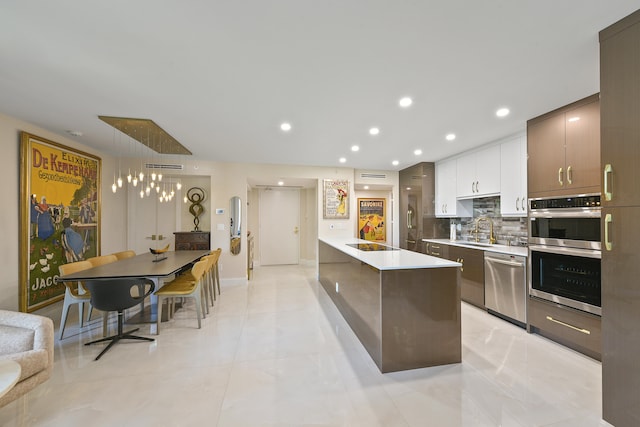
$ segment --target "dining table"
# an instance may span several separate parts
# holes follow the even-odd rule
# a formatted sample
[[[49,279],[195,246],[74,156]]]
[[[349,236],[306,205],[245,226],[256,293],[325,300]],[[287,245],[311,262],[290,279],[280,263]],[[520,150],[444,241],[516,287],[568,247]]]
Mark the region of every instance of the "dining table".
[[[163,281],[188,268],[202,257],[210,254],[210,250],[179,250],[177,251],[167,251],[160,254],[145,253],[139,254],[134,257],[122,259],[111,263],[98,266],[58,277],[56,282],[75,281],[102,280],[124,278],[148,278],[154,282],[156,291],[162,286]],[[137,315],[127,319],[127,323],[150,323],[153,330],[157,317],[157,297],[152,293],[150,297],[150,305],[147,310],[142,310]]]

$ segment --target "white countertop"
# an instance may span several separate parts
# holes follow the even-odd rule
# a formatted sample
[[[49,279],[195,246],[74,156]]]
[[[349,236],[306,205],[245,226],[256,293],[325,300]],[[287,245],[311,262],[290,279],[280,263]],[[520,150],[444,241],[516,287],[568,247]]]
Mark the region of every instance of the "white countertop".
[[[427,242],[444,244],[481,250],[506,254],[511,255],[528,257],[528,248],[520,246],[511,246],[495,244],[484,246],[472,245],[463,241],[444,239],[422,239],[423,242]]]
[[[321,238],[319,240],[329,245],[354,258],[366,263],[379,270],[410,269],[453,267],[458,267],[462,264],[435,257],[403,249],[383,251],[363,251],[346,245],[348,244],[359,243],[370,244],[377,243],[355,238]],[[384,246],[391,246],[384,243]]]

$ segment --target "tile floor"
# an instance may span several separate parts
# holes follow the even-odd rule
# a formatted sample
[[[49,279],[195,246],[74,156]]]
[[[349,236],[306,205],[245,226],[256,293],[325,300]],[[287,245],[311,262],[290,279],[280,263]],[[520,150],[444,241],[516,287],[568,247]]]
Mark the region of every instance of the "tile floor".
[[[195,310],[183,309],[162,330],[155,343],[134,342],[115,345],[99,362],[93,360],[101,348],[82,344],[100,335],[100,316],[79,332],[76,312],[72,310],[64,341],[56,342],[54,377],[23,398],[0,409],[0,426],[294,426],[439,426],[609,426],[601,418],[601,364],[463,303],[462,311],[463,363],[387,374],[381,374],[315,278],[313,266],[257,267],[250,282],[238,285],[222,282],[222,296],[200,331],[196,327]],[[52,308],[49,315],[59,323],[60,308]],[[149,333],[147,325],[140,332]]]

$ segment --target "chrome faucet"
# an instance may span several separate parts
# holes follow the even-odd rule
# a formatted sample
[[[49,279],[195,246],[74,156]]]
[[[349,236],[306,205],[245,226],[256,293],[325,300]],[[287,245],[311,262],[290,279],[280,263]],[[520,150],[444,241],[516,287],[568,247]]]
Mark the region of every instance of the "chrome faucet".
[[[490,244],[494,244],[496,243],[496,239],[494,235],[493,222],[490,217],[482,216],[476,219],[475,224],[475,228],[474,232],[476,236],[476,242],[480,241],[479,240],[478,236],[479,230],[479,225],[480,221],[488,221],[490,226],[490,230],[489,241]]]

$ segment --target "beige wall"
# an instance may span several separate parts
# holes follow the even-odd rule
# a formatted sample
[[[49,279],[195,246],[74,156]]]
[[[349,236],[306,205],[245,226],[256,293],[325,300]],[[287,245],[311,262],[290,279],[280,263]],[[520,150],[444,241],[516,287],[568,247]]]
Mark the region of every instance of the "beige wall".
[[[200,162],[190,159],[180,175],[184,190],[196,185],[204,188],[208,197],[205,214],[200,218],[200,229],[211,231],[212,248],[222,247],[223,251],[220,263],[222,279],[246,280],[246,230],[257,232],[257,218],[250,206],[257,201],[257,192],[250,192],[247,185],[248,178],[259,180],[277,177],[281,179],[300,178],[317,180],[317,189],[303,190],[301,194],[301,260],[311,260],[316,258],[317,236],[355,236],[357,207],[354,189],[355,171],[350,168],[337,168],[230,163]],[[19,169],[19,131],[25,131],[101,157],[103,174],[102,193],[101,253],[111,253],[127,247],[129,229],[136,226],[136,221],[145,221],[144,215],[128,215],[128,196],[126,191],[111,192],[114,166],[121,161],[123,170],[131,163],[139,166],[139,160],[116,159],[64,136],[55,134],[7,116],[0,115],[0,142],[4,153],[0,157],[5,201],[20,200]],[[6,244],[0,248],[0,308],[14,310],[19,308],[18,288],[19,274],[19,207],[17,202],[13,206],[5,202],[5,209],[0,209],[0,218]],[[350,218],[346,220],[326,220],[322,218],[322,179],[348,179],[350,183]],[[233,196],[240,196],[243,202],[243,220],[242,253],[236,256],[229,254],[229,199]],[[193,226],[193,218],[188,212],[188,207],[176,207],[176,228],[191,230]],[[384,172],[396,183],[392,193],[397,197],[397,172]],[[216,208],[224,208],[224,215],[215,215]],[[390,225],[393,229],[393,236],[397,236],[397,224]],[[176,203],[182,204],[183,193]],[[168,163],[181,163],[171,158]],[[219,224],[225,229],[220,231]]]
[[[0,144],[2,151],[0,158],[0,167],[2,171],[4,209],[0,209],[0,218],[5,244],[0,245],[0,309],[19,310],[19,260],[20,222],[19,218],[20,182],[20,132],[25,131],[61,144],[101,157],[103,174],[107,171],[113,171],[114,159],[64,136],[51,133],[33,125],[0,114]],[[101,235],[101,245],[102,253],[111,253],[126,246],[126,228],[122,226],[127,223],[126,193],[122,192],[113,194],[110,188],[112,181],[112,175],[107,179],[103,178],[102,186]]]

